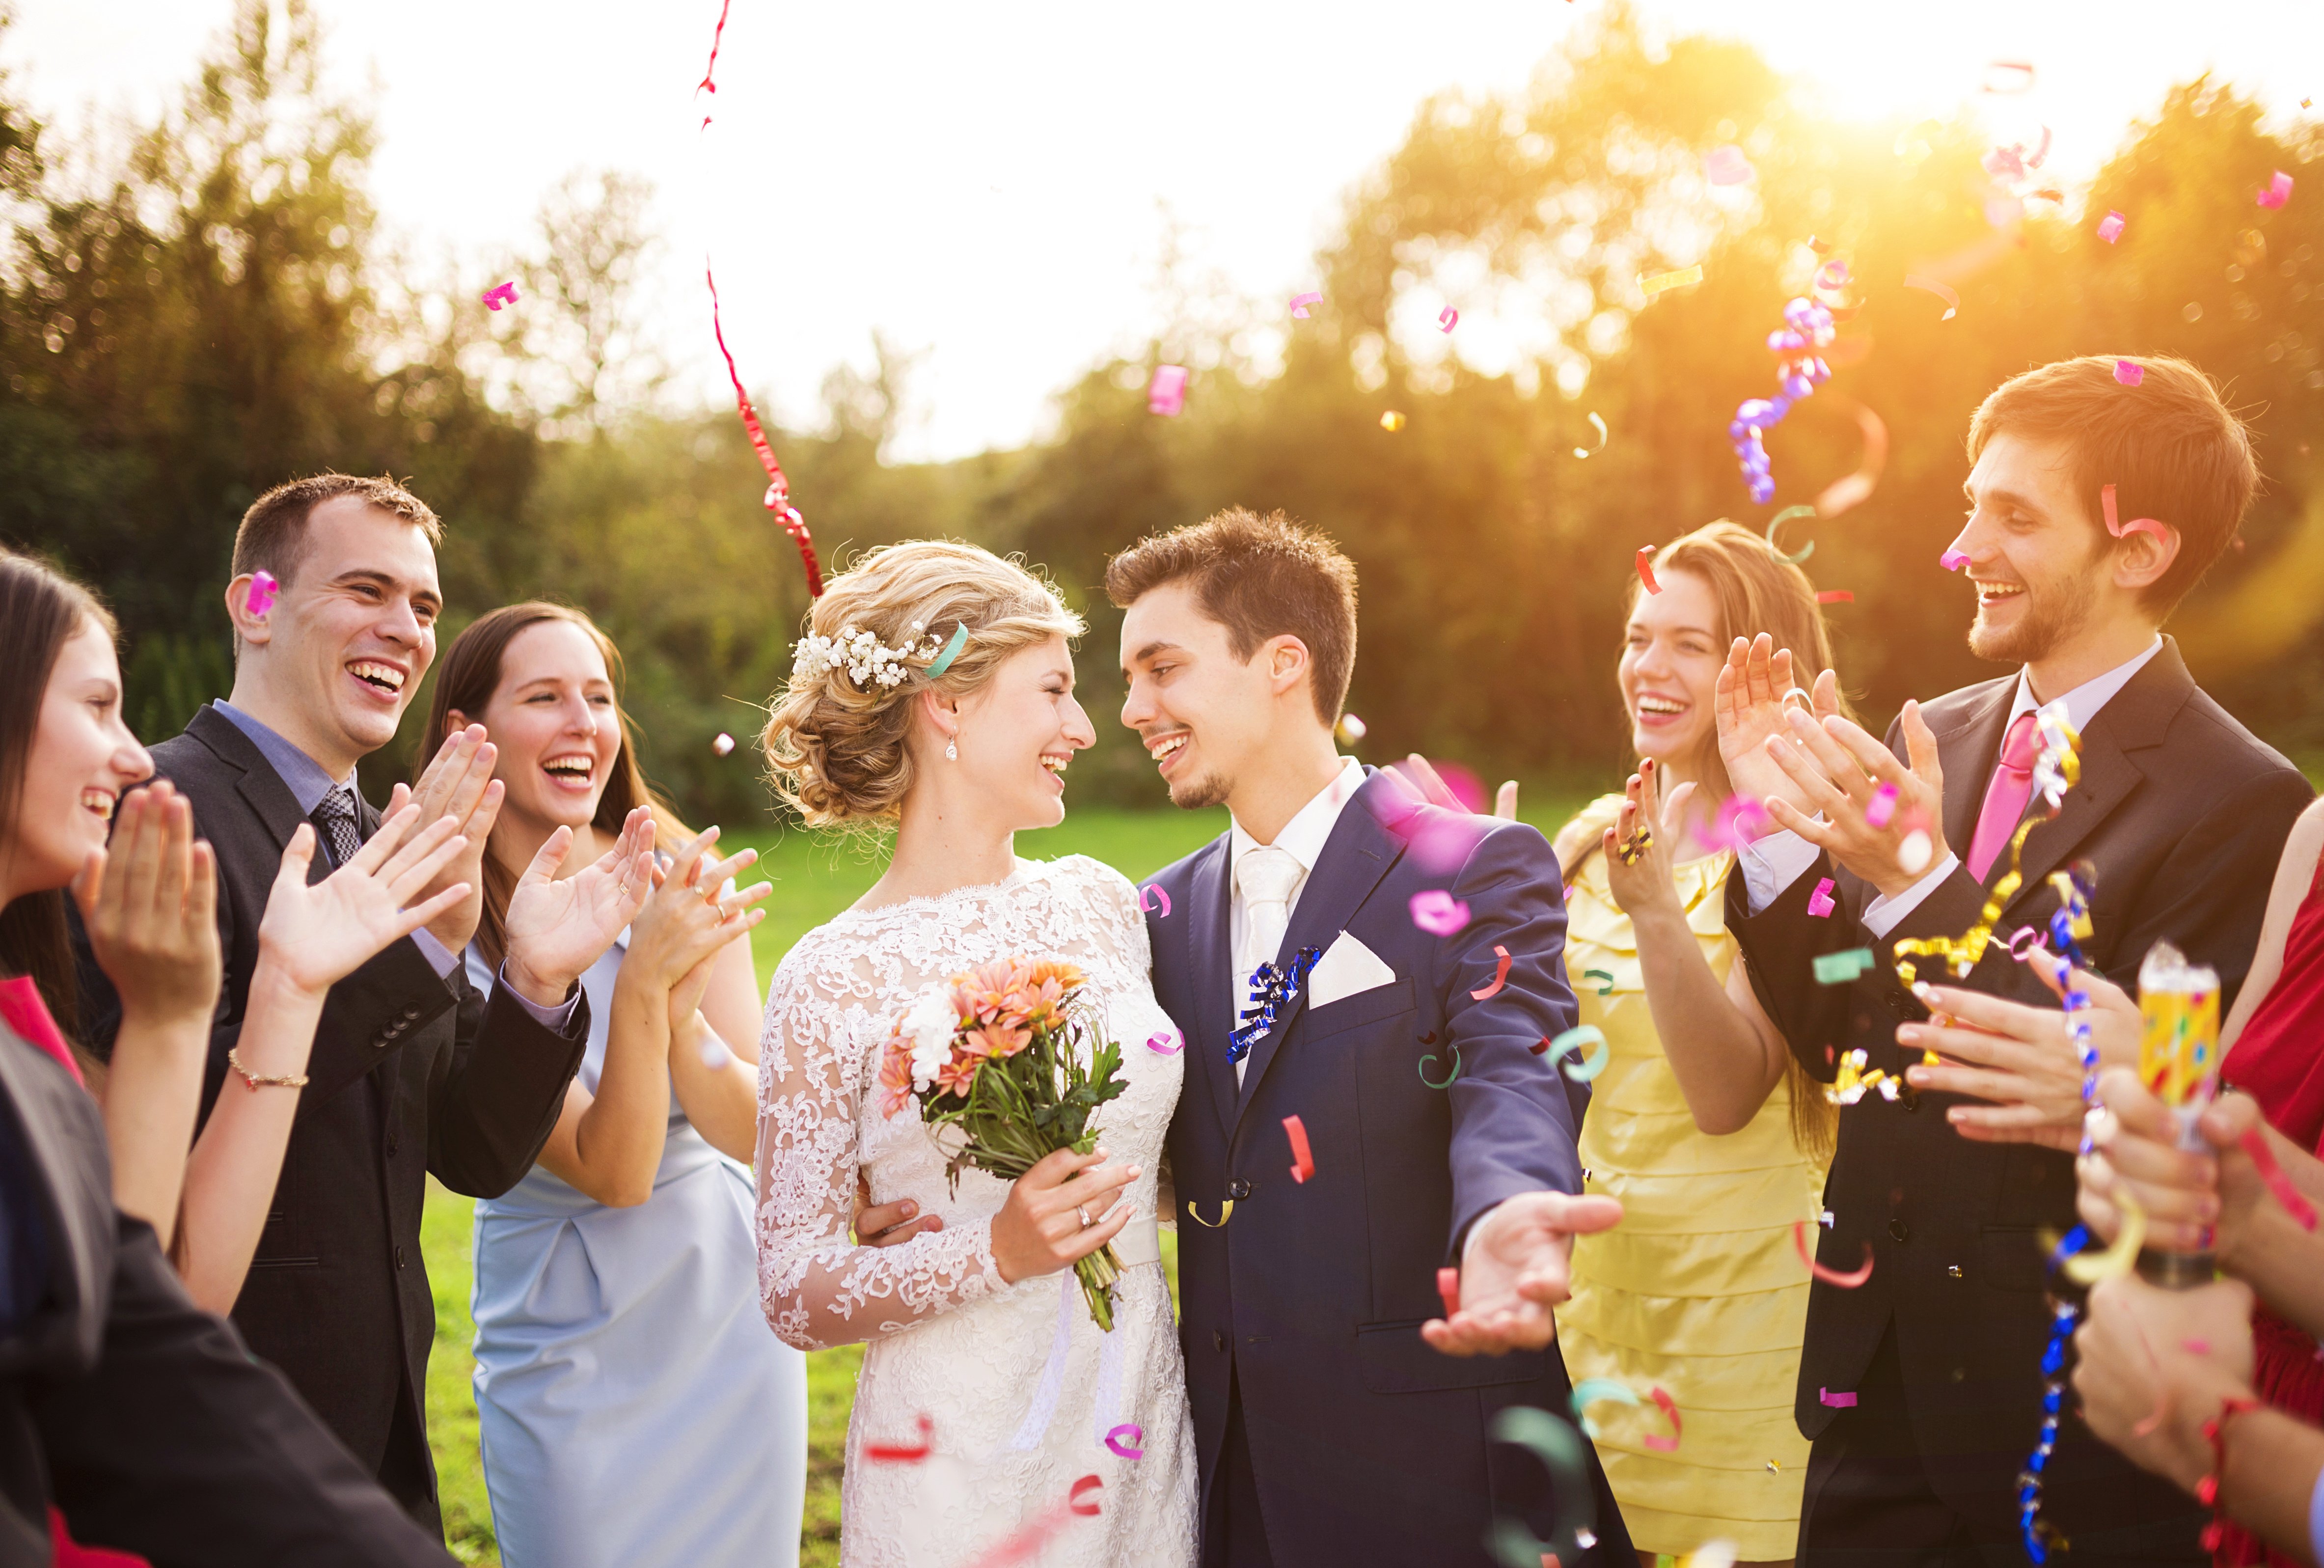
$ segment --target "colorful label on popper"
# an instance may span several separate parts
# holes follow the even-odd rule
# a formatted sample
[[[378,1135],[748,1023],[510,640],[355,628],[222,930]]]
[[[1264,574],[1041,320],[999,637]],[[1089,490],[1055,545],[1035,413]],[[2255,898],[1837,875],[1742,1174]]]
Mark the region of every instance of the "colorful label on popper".
[[[2171,943],[2158,941],[2142,964],[2140,974],[2140,1008],[2143,1019],[2139,1075],[2150,1091],[2176,1111],[2197,1111],[2209,1102],[2215,1088],[2219,1056],[2218,979],[2210,966],[2190,964]]]

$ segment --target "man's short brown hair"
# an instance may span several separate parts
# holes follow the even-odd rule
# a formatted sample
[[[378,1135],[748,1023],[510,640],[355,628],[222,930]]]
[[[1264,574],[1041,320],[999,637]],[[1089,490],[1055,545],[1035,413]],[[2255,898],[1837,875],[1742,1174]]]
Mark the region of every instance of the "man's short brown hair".
[[[1188,582],[1204,613],[1225,626],[1235,658],[1247,663],[1271,637],[1294,634],[1306,646],[1311,660],[1311,690],[1317,713],[1326,726],[1337,722],[1350,685],[1357,639],[1357,579],[1354,567],[1331,540],[1277,512],[1263,516],[1237,507],[1165,534],[1149,538],[1111,559],[1104,585],[1111,602],[1124,609],[1152,589],[1175,582]]]
[[[351,494],[420,529],[433,547],[441,543],[442,523],[429,507],[392,479],[327,472],[281,484],[260,496],[245,512],[236,532],[231,570],[235,577],[264,568],[287,587],[306,556],[309,525],[314,508],[327,501]]]
[[[2160,616],[2167,616],[2231,542],[2261,479],[2245,423],[2225,402],[2212,379],[2183,359],[2164,355],[2128,358],[2091,355],[2051,364],[2013,377],[1989,394],[1973,417],[1967,446],[1972,464],[1993,437],[2003,434],[2063,441],[2070,454],[2074,485],[2093,520],[2103,519],[2102,488],[2114,484],[2119,521],[2152,517],[2178,530],[2181,547],[2171,567],[2143,593],[2144,604]],[[2124,363],[2143,370],[2137,385],[2123,385],[2116,371]]]

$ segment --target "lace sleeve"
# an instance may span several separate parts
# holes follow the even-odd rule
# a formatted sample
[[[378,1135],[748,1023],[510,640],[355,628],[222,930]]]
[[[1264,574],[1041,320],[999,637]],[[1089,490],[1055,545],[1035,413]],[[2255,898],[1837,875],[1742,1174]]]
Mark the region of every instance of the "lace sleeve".
[[[855,1245],[850,1238],[859,1179],[858,1125],[872,1055],[854,1032],[872,1026],[863,987],[849,974],[819,973],[810,940],[786,959],[770,987],[761,1045],[755,1231],[762,1309],[779,1338],[807,1351],[881,1338],[1006,1288],[991,1256],[989,1219],[966,1222],[883,1249]]]

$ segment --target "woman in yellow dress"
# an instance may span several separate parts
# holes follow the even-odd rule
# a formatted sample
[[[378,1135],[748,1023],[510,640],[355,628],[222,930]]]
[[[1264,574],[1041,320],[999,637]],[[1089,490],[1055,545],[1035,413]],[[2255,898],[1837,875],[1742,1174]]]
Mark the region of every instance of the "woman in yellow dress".
[[[1586,1190],[1623,1203],[1621,1225],[1576,1241],[1570,1301],[1557,1311],[1559,1340],[1572,1380],[1614,1379],[1641,1397],[1639,1407],[1593,1400],[1596,1445],[1643,1563],[1725,1540],[1746,1563],[1786,1563],[1794,1554],[1809,1444],[1794,1425],[1794,1402],[1811,1277],[1791,1239],[1795,1221],[1817,1222],[1832,1140],[1832,1111],[1759,1008],[1724,918],[1724,884],[1736,859],[1714,719],[1715,683],[1733,637],[1767,632],[1810,672],[1831,668],[1828,638],[1810,581],[1755,532],[1719,521],[1662,548],[1653,564],[1660,592],[1636,590],[1618,676],[1640,764],[1624,793],[1593,801],[1555,839],[1568,883],[1566,961],[1583,1022],[1602,1031],[1609,1051],[1579,1137]],[[1718,1061],[1738,1036],[1757,1047],[1760,1082],[1736,1084],[1687,1067]],[[1668,1393],[1684,1423],[1677,1446],[1666,1448],[1672,1424],[1650,1397],[1657,1387]]]

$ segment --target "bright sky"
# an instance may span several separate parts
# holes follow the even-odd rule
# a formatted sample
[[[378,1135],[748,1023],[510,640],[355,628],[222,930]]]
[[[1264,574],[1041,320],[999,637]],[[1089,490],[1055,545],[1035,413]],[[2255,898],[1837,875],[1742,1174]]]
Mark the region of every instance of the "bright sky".
[[[706,135],[696,99],[719,0],[316,0],[334,73],[357,90],[375,83],[381,143],[372,188],[390,227],[423,254],[459,256],[480,291],[493,254],[525,244],[540,195],[569,170],[614,167],[646,175],[659,188],[653,324],[684,396],[726,402],[699,272],[706,250],[717,261],[728,338],[752,388],[788,422],[813,418],[823,375],[841,361],[869,366],[874,330],[922,356],[909,385],[915,421],[893,455],[943,457],[1034,438],[1050,428],[1053,395],[1111,351],[1136,347],[1157,323],[1153,283],[1167,211],[1189,231],[1199,264],[1263,301],[1313,286],[1313,259],[1351,186],[1397,144],[1419,99],[1438,88],[1511,89],[1597,0],[1341,0],[1330,5],[1264,0],[831,4],[733,0]],[[1945,5],[1834,5],[1831,0],[1641,0],[1655,26],[1740,34],[1851,115],[1944,115],[1972,99],[1990,60],[2034,61],[2036,93],[1986,105],[2009,141],[2051,125],[2061,178],[2084,178],[2172,83],[2209,66],[2286,114],[2324,89],[2324,14],[2310,0],[2248,0],[2200,8],[2153,0],[1957,0]],[[171,102],[231,14],[231,0],[17,0],[18,23],[0,43],[14,92],[61,128]]]

